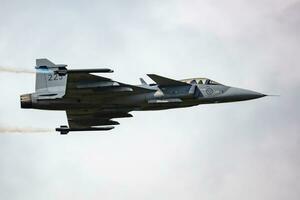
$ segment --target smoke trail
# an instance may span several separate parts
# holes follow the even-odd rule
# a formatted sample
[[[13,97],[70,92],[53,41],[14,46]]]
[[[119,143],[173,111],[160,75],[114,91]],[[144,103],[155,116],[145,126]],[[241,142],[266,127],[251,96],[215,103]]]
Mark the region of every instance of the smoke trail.
[[[27,128],[22,127],[24,128],[18,127],[0,127],[0,133],[37,133],[46,132],[50,132],[54,131],[50,129],[34,128],[26,127]]]
[[[31,74],[35,73],[34,71],[23,69],[19,69],[12,67],[4,67],[0,66],[0,72],[15,73],[26,73]]]

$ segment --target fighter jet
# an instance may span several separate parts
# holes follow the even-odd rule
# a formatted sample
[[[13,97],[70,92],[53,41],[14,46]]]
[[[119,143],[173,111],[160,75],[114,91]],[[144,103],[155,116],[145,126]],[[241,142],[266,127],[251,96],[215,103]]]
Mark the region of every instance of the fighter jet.
[[[147,74],[155,83],[149,85],[141,78],[141,85],[133,85],[119,82],[106,77],[94,75],[96,73],[111,73],[114,71],[108,68],[94,69],[67,69],[67,65],[63,64],[55,64],[47,59],[36,59],[36,79],[35,92],[30,94],[25,94],[20,96],[21,108],[27,108],[49,110],[61,110],[66,111],[69,126],[63,125],[55,129],[62,134],[67,134],[71,131],[101,131],[114,129],[114,125],[120,124],[113,118],[120,118],[133,117],[129,112],[134,111],[160,110],[195,106],[201,104],[223,103],[249,100],[260,98],[267,95],[244,89],[227,86],[207,78],[192,78],[181,80],[176,80],[153,74]]]

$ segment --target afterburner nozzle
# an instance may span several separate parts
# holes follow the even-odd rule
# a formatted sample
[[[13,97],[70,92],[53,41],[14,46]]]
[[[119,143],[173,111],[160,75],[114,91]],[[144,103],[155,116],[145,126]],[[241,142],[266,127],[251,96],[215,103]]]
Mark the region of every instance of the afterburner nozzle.
[[[20,98],[21,108],[32,108],[32,98],[31,94],[23,94],[25,95],[21,95]]]

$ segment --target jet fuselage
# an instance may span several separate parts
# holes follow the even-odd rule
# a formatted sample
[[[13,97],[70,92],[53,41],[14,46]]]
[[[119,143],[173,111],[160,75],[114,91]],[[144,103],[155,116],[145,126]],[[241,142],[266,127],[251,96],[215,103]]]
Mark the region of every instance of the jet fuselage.
[[[142,85],[131,85],[115,81],[109,78],[94,75],[90,73],[108,73],[113,71],[109,69],[90,69],[68,70],[65,65],[57,65],[46,59],[37,59],[36,64],[36,92],[29,94],[21,95],[21,108],[28,108],[50,110],[64,110],[67,114],[69,126],[62,126],[56,130],[64,134],[70,131],[90,131],[109,130],[115,128],[107,125],[116,125],[120,123],[111,119],[115,118],[132,117],[129,112],[133,111],[160,110],[193,106],[201,104],[223,103],[250,100],[267,96],[253,91],[227,86],[206,78],[194,78],[182,80],[176,80],[153,74],[147,74],[156,84],[148,84],[141,78]]]

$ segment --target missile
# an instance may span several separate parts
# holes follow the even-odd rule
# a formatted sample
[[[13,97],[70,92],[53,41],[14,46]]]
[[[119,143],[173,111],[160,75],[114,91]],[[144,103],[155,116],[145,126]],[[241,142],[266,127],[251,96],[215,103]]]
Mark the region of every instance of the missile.
[[[111,69],[107,68],[97,68],[99,69],[95,68],[97,69],[77,69],[67,70],[68,73],[110,73],[115,72]]]
[[[61,76],[65,76],[63,75],[74,73],[72,74],[77,73],[110,73],[115,72],[111,69],[107,68],[85,69],[73,69],[69,70],[65,67],[58,67],[58,69],[53,72],[60,75]]]
[[[69,132],[76,131],[106,131],[110,130],[114,128],[113,126],[101,127],[97,127],[81,128],[70,128],[67,126],[61,125],[63,126],[59,126],[61,127],[54,129],[59,132],[61,133],[59,134],[68,134]]]

